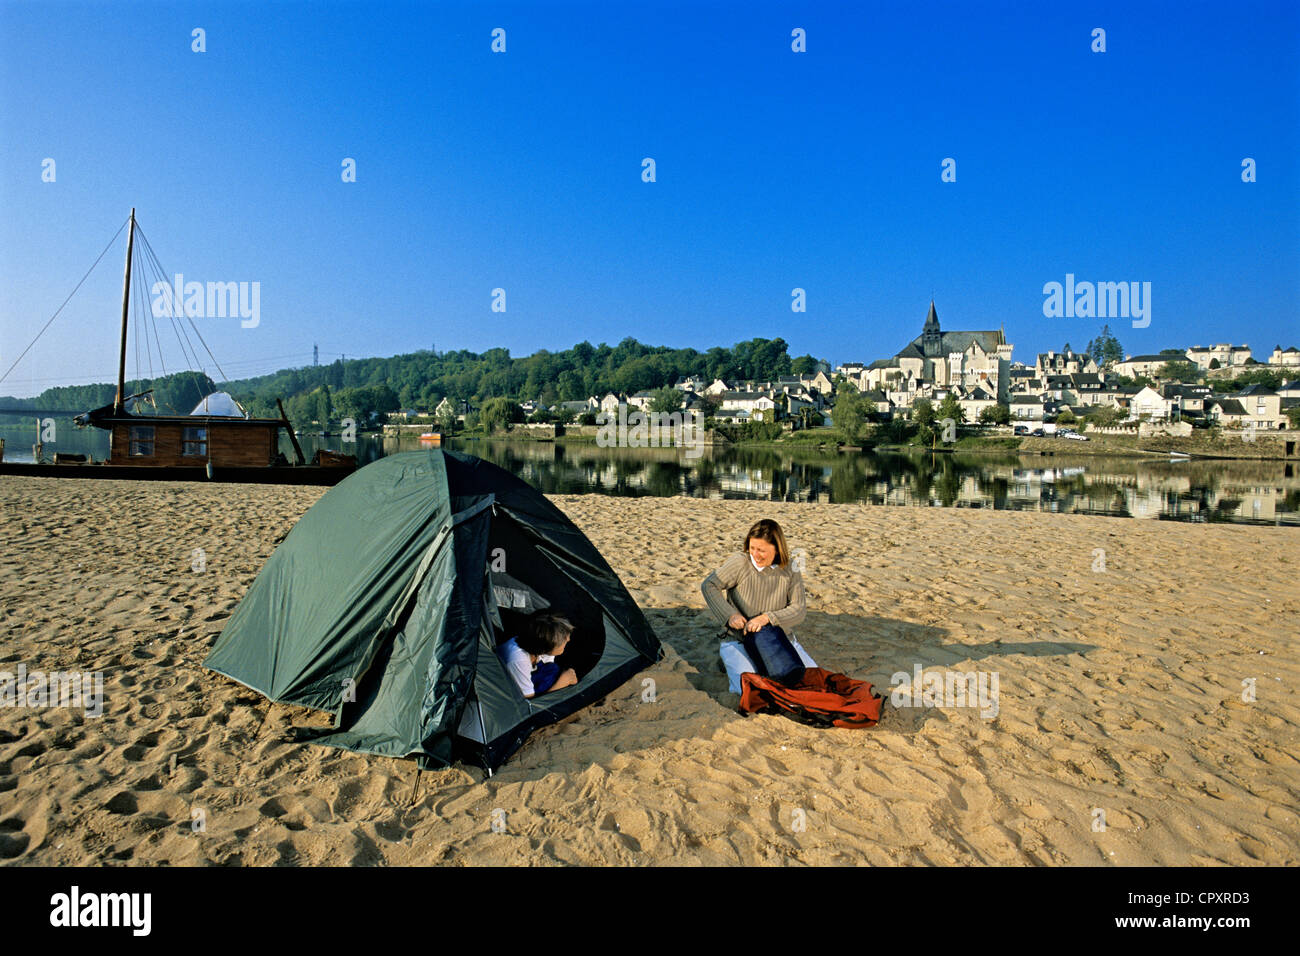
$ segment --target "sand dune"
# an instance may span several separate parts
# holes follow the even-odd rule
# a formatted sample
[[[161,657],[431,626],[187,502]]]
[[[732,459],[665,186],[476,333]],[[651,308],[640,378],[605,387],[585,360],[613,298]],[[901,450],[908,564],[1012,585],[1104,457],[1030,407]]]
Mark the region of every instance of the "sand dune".
[[[554,498],[612,562],[668,648],[664,660],[596,705],[536,734],[492,779],[464,765],[418,775],[413,764],[291,742],[291,726],[327,723],[322,715],[274,704],[199,665],[277,541],[323,491],[313,488],[0,479],[0,669],[103,671],[104,716],[69,708],[0,708],[0,861],[10,864],[743,864],[1297,864],[1300,860],[1296,625],[1300,612],[1294,530],[986,511],[572,496]],[[823,666],[870,680],[887,695],[894,672],[996,671],[1000,690],[995,718],[970,707],[890,707],[873,731],[815,730],[776,716],[741,717],[716,660],[717,629],[705,615],[698,584],[761,515],[781,521],[792,547],[805,549],[810,612],[797,635]],[[654,679],[654,701],[643,700],[643,678]],[[1246,679],[1254,679],[1255,701],[1242,701]]]

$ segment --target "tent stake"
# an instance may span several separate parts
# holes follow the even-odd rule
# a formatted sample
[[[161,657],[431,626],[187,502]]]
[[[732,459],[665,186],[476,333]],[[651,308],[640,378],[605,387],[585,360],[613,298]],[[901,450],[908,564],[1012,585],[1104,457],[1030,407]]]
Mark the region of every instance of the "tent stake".
[[[422,772],[422,768],[417,765],[417,774],[413,790],[412,798],[409,803],[409,807],[414,807],[418,799],[418,795]]]

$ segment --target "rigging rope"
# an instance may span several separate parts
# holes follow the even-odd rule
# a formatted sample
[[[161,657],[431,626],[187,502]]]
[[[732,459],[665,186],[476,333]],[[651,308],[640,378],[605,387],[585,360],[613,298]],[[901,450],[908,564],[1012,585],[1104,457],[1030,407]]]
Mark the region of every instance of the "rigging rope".
[[[77,292],[81,286],[112,246],[120,233],[130,220],[129,216],[109,242],[69,295],[28,345],[4,374],[0,376],[0,382],[3,382],[32,347]]]
[[[220,382],[230,381],[211,351],[194,322],[190,319],[189,323],[199,341],[221,376]],[[140,233],[144,245],[153,261],[155,262],[160,273],[165,280],[166,273],[153,249],[137,223],[136,231]],[[197,360],[197,350],[193,350],[195,358],[195,365],[199,364]],[[191,318],[182,311],[182,317],[187,319]],[[174,313],[178,310],[174,307],[171,311]],[[185,337],[188,343],[188,333]],[[183,323],[180,328],[184,331]]]

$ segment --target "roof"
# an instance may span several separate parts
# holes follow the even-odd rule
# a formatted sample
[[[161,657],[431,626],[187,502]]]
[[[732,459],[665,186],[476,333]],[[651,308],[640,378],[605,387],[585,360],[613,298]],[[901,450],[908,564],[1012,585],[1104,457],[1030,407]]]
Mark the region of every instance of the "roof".
[[[1238,397],[1243,396],[1266,396],[1275,395],[1276,393],[1273,389],[1259,383],[1255,383],[1242,388],[1237,394]]]

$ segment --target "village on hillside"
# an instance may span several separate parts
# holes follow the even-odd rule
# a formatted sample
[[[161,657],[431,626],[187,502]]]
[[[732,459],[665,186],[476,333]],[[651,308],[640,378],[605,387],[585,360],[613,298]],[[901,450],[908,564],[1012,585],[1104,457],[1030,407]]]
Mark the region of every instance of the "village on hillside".
[[[611,392],[548,406],[531,397],[516,403],[518,420],[531,423],[589,425],[631,409],[646,413],[697,412],[713,424],[777,423],[786,432],[832,427],[837,383],[855,387],[861,407],[871,423],[911,422],[914,410],[925,406],[955,410],[958,423],[1011,427],[1016,435],[1058,434],[1083,440],[1085,434],[1058,426],[1078,424],[1096,432],[1189,435],[1194,428],[1218,427],[1250,433],[1295,428],[1300,411],[1300,348],[1275,346],[1264,363],[1255,359],[1249,346],[1222,344],[1163,350],[1160,354],[1123,355],[1106,329],[1104,348],[1041,352],[1032,366],[1013,360],[1013,347],[1002,330],[944,331],[932,301],[919,335],[891,357],[865,363],[848,362],[831,369],[824,361],[812,372],[760,381],[731,381],[684,377],[663,388],[627,394]],[[433,409],[403,409],[389,416],[390,420],[433,420],[447,426],[477,419],[474,404],[445,398]],[[1225,393],[1221,384],[1249,372],[1275,372],[1279,386],[1255,382]]]

